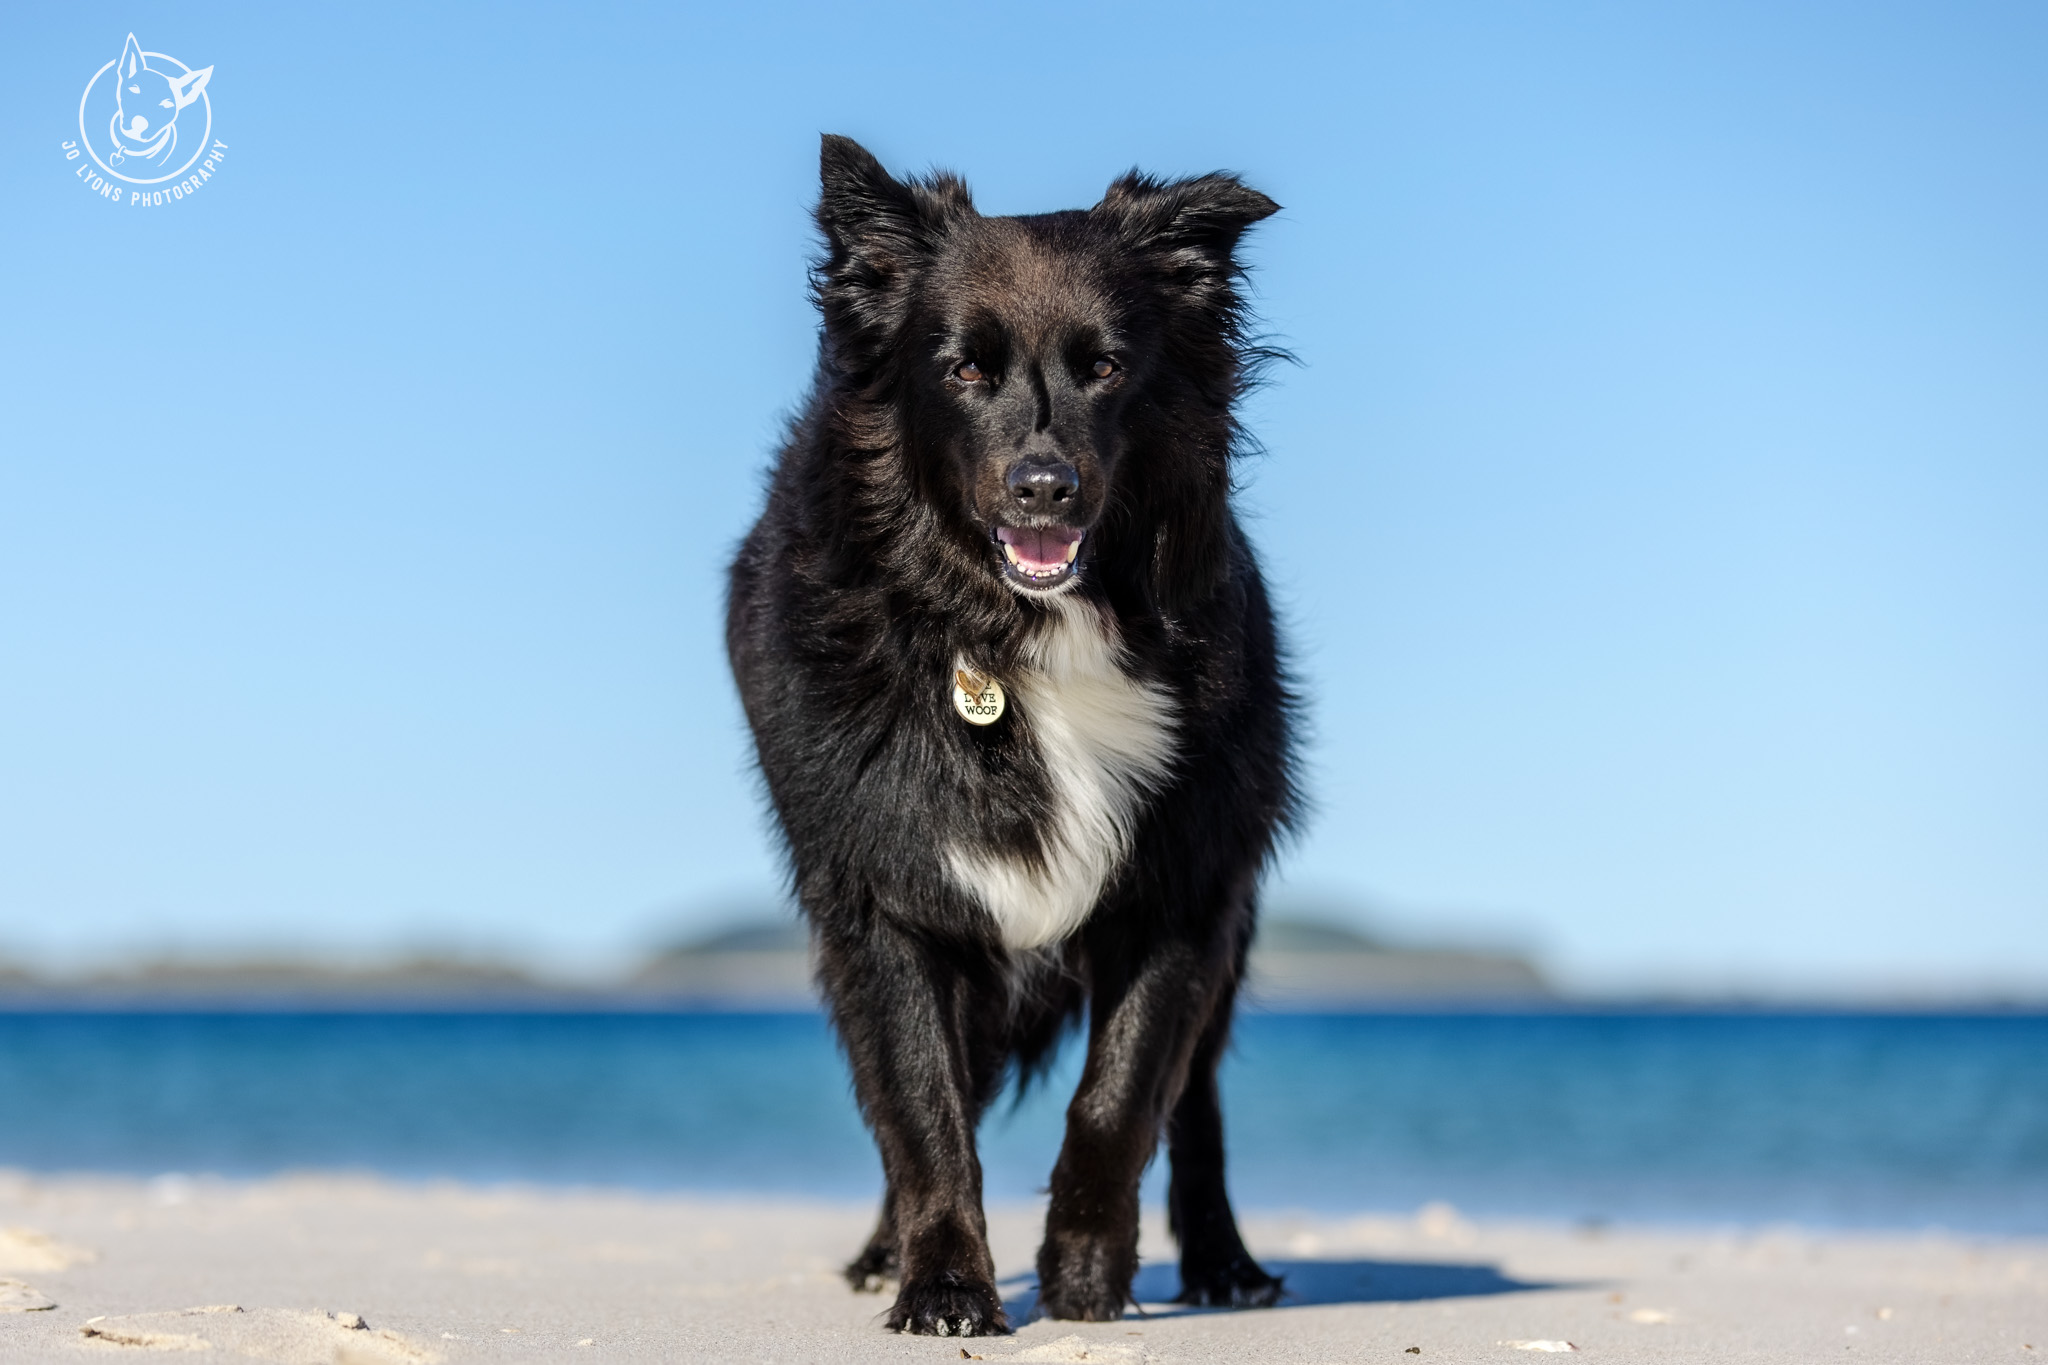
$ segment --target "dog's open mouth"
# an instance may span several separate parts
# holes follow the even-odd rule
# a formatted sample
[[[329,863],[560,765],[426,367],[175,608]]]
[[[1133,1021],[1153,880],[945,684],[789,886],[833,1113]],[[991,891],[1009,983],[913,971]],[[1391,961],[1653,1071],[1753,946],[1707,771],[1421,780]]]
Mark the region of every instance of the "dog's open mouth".
[[[1084,532],[1076,528],[1057,527],[1041,529],[1001,526],[995,529],[994,538],[1002,547],[1006,563],[1006,571],[1013,581],[1035,589],[1051,588],[1065,582],[1074,572]]]

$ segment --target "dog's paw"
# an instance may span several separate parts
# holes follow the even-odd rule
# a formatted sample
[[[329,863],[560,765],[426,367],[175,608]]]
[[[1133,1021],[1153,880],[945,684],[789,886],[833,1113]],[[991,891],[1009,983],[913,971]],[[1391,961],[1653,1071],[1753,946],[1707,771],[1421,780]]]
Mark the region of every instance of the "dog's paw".
[[[857,1292],[876,1293],[882,1290],[886,1282],[898,1274],[898,1258],[893,1244],[871,1243],[864,1251],[844,1268],[843,1274],[850,1286]]]
[[[905,1282],[886,1322],[890,1329],[911,1334],[945,1336],[1008,1335],[1010,1328],[994,1285],[974,1282],[951,1271],[935,1280]]]
[[[1071,1236],[1048,1239],[1039,1255],[1038,1315],[1063,1320],[1106,1322],[1118,1320],[1130,1298],[1130,1288],[1137,1269],[1134,1245],[1127,1254],[1090,1238]]]
[[[1042,1283],[1038,1299],[1038,1311],[1041,1316],[1059,1320],[1102,1322],[1119,1320],[1129,1299],[1128,1290],[1101,1283],[1074,1283],[1070,1281],[1049,1286]]]
[[[1269,1274],[1248,1256],[1239,1255],[1223,1266],[1198,1267],[1182,1266],[1182,1290],[1175,1302],[1195,1306],[1239,1308],[1271,1307],[1284,1293],[1283,1279]]]

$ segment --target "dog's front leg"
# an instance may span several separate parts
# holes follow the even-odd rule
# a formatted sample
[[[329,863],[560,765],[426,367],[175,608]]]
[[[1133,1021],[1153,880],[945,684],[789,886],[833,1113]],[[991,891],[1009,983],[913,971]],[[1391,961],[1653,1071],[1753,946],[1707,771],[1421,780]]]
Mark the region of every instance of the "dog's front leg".
[[[1066,1135],[1053,1175],[1045,1238],[1038,1257],[1040,1309],[1053,1318],[1110,1321],[1122,1315],[1138,1265],[1139,1182],[1155,1149],[1163,1120],[1185,1080],[1191,1052],[1214,995],[1213,967],[1189,945],[1169,942],[1148,953],[1119,993],[1108,994],[1099,980],[1091,1011],[1089,1050],[1082,1078],[1069,1108]]]
[[[902,1284],[886,1323],[895,1330],[938,1335],[977,1335],[1008,1332],[987,1244],[975,1131],[978,1116],[966,1037],[974,1012],[962,995],[969,987],[957,970],[933,960],[932,950],[876,916],[856,937],[821,936],[821,976],[839,1034],[849,1056],[859,1101],[878,1142],[888,1183],[886,1223],[892,1226]]]

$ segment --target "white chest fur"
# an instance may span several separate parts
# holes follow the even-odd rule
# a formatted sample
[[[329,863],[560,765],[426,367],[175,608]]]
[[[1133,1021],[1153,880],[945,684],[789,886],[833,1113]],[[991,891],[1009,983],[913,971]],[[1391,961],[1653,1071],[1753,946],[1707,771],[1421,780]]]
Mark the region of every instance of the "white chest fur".
[[[1122,649],[1102,615],[1083,599],[1055,598],[1056,621],[1037,636],[1022,668],[1007,681],[1012,701],[1046,769],[1054,807],[1050,827],[1041,831],[1043,866],[956,844],[945,851],[950,871],[962,887],[978,897],[999,925],[1005,945],[1016,951],[1036,948],[1065,938],[1089,916],[1106,882],[1127,853],[1141,801],[1161,784],[1170,766],[1175,720],[1173,701],[1163,690],[1133,680],[1121,667]]]

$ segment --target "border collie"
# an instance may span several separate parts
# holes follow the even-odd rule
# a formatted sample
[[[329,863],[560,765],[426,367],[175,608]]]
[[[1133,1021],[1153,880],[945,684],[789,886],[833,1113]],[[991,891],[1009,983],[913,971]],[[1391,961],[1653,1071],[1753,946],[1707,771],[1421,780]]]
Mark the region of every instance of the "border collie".
[[[1281,1286],[1246,1253],[1227,1197],[1216,1074],[1253,925],[1257,881],[1295,807],[1288,695],[1266,590],[1230,503],[1237,403],[1267,352],[1250,342],[1236,251],[1244,232],[1278,206],[1229,174],[1168,181],[1130,172],[1089,210],[985,218],[953,175],[897,180],[853,140],[825,136],[817,220],[825,245],[812,277],[823,326],[815,385],[775,465],[764,510],[731,567],[727,647],[816,951],[820,983],[887,1175],[880,1224],[846,1274],[857,1289],[899,1282],[889,1327],[944,1336],[1008,1332],[986,1240],[976,1124],[1010,1079],[1041,1075],[1062,1035],[1086,1016],[1087,1057],[1055,1168],[1038,1268],[1040,1313],[1099,1322],[1122,1314],[1138,1264],[1139,1183],[1163,1132],[1171,1155],[1170,1211],[1186,1303],[1271,1305]]]

